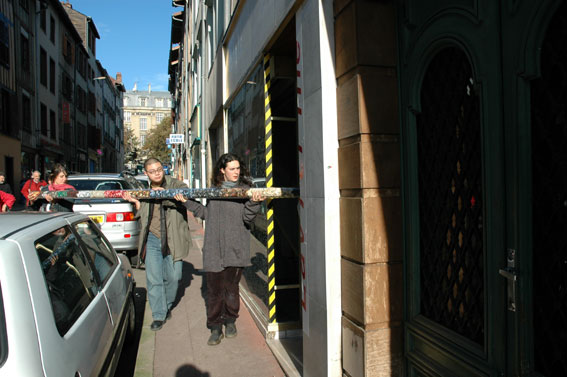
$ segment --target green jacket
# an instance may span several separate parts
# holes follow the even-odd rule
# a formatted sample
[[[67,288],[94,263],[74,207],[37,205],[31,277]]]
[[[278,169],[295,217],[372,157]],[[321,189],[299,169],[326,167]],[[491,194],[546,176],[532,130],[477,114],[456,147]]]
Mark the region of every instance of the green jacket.
[[[161,200],[161,204],[165,211],[165,229],[167,236],[167,245],[174,261],[181,260],[187,256],[192,245],[192,241],[187,221],[187,211],[183,204],[175,200]],[[156,202],[148,200],[140,200],[140,209],[135,216],[140,220],[141,229],[138,252],[143,261],[145,258],[145,247],[149,231],[150,217],[150,207]],[[186,188],[188,186],[181,181],[165,175],[165,184],[162,186],[166,189]],[[164,238],[164,230],[162,226],[162,241]]]

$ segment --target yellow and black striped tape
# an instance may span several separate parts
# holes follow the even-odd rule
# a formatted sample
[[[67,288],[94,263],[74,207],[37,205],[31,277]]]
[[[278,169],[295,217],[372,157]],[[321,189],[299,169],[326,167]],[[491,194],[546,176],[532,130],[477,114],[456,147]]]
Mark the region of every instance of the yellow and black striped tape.
[[[273,210],[272,199],[267,199],[267,254],[268,270],[267,274],[268,282],[268,318],[270,324],[276,322],[275,278],[275,264],[274,225]],[[272,117],[270,103],[271,99],[270,92],[270,55],[266,54],[264,58],[264,83],[265,105],[265,126],[266,166],[266,187],[273,187],[273,182],[272,144]]]

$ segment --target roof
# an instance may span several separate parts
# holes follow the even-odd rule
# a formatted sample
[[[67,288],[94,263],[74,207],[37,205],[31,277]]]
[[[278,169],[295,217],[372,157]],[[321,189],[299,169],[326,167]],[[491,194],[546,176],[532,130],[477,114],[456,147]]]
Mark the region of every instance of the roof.
[[[0,239],[2,239],[9,235],[22,229],[45,221],[55,217],[70,217],[78,214],[71,212],[46,212],[20,211],[18,212],[12,212],[0,213]]]

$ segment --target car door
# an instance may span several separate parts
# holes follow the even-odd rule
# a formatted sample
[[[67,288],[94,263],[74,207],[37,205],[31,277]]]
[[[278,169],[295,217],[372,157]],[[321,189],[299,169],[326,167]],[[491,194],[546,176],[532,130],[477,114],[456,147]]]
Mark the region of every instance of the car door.
[[[46,376],[90,376],[98,375],[104,363],[113,331],[105,295],[101,293],[95,274],[87,257],[80,246],[77,236],[68,225],[54,227],[37,235],[29,247],[32,252],[25,255],[26,263],[29,267],[28,278],[34,304],[40,348]]]
[[[119,322],[121,313],[128,299],[129,288],[125,278],[119,266],[119,260],[115,252],[98,227],[88,220],[86,220],[72,224],[79,237],[81,245],[88,255],[97,274],[97,282],[100,287],[100,291],[104,295],[112,323],[115,328]]]

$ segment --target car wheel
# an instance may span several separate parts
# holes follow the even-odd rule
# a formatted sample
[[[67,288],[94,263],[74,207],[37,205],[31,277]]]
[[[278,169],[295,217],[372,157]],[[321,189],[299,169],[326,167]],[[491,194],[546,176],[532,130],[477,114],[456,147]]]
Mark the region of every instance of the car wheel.
[[[128,250],[130,251],[125,251],[124,253],[128,258],[130,262],[132,268],[137,268],[138,266],[139,257],[138,256],[137,250]]]
[[[126,340],[124,340],[128,343],[133,343],[135,339],[136,316],[135,310],[134,299],[132,295],[129,296],[128,312],[128,316],[127,320],[128,320],[126,332]]]

